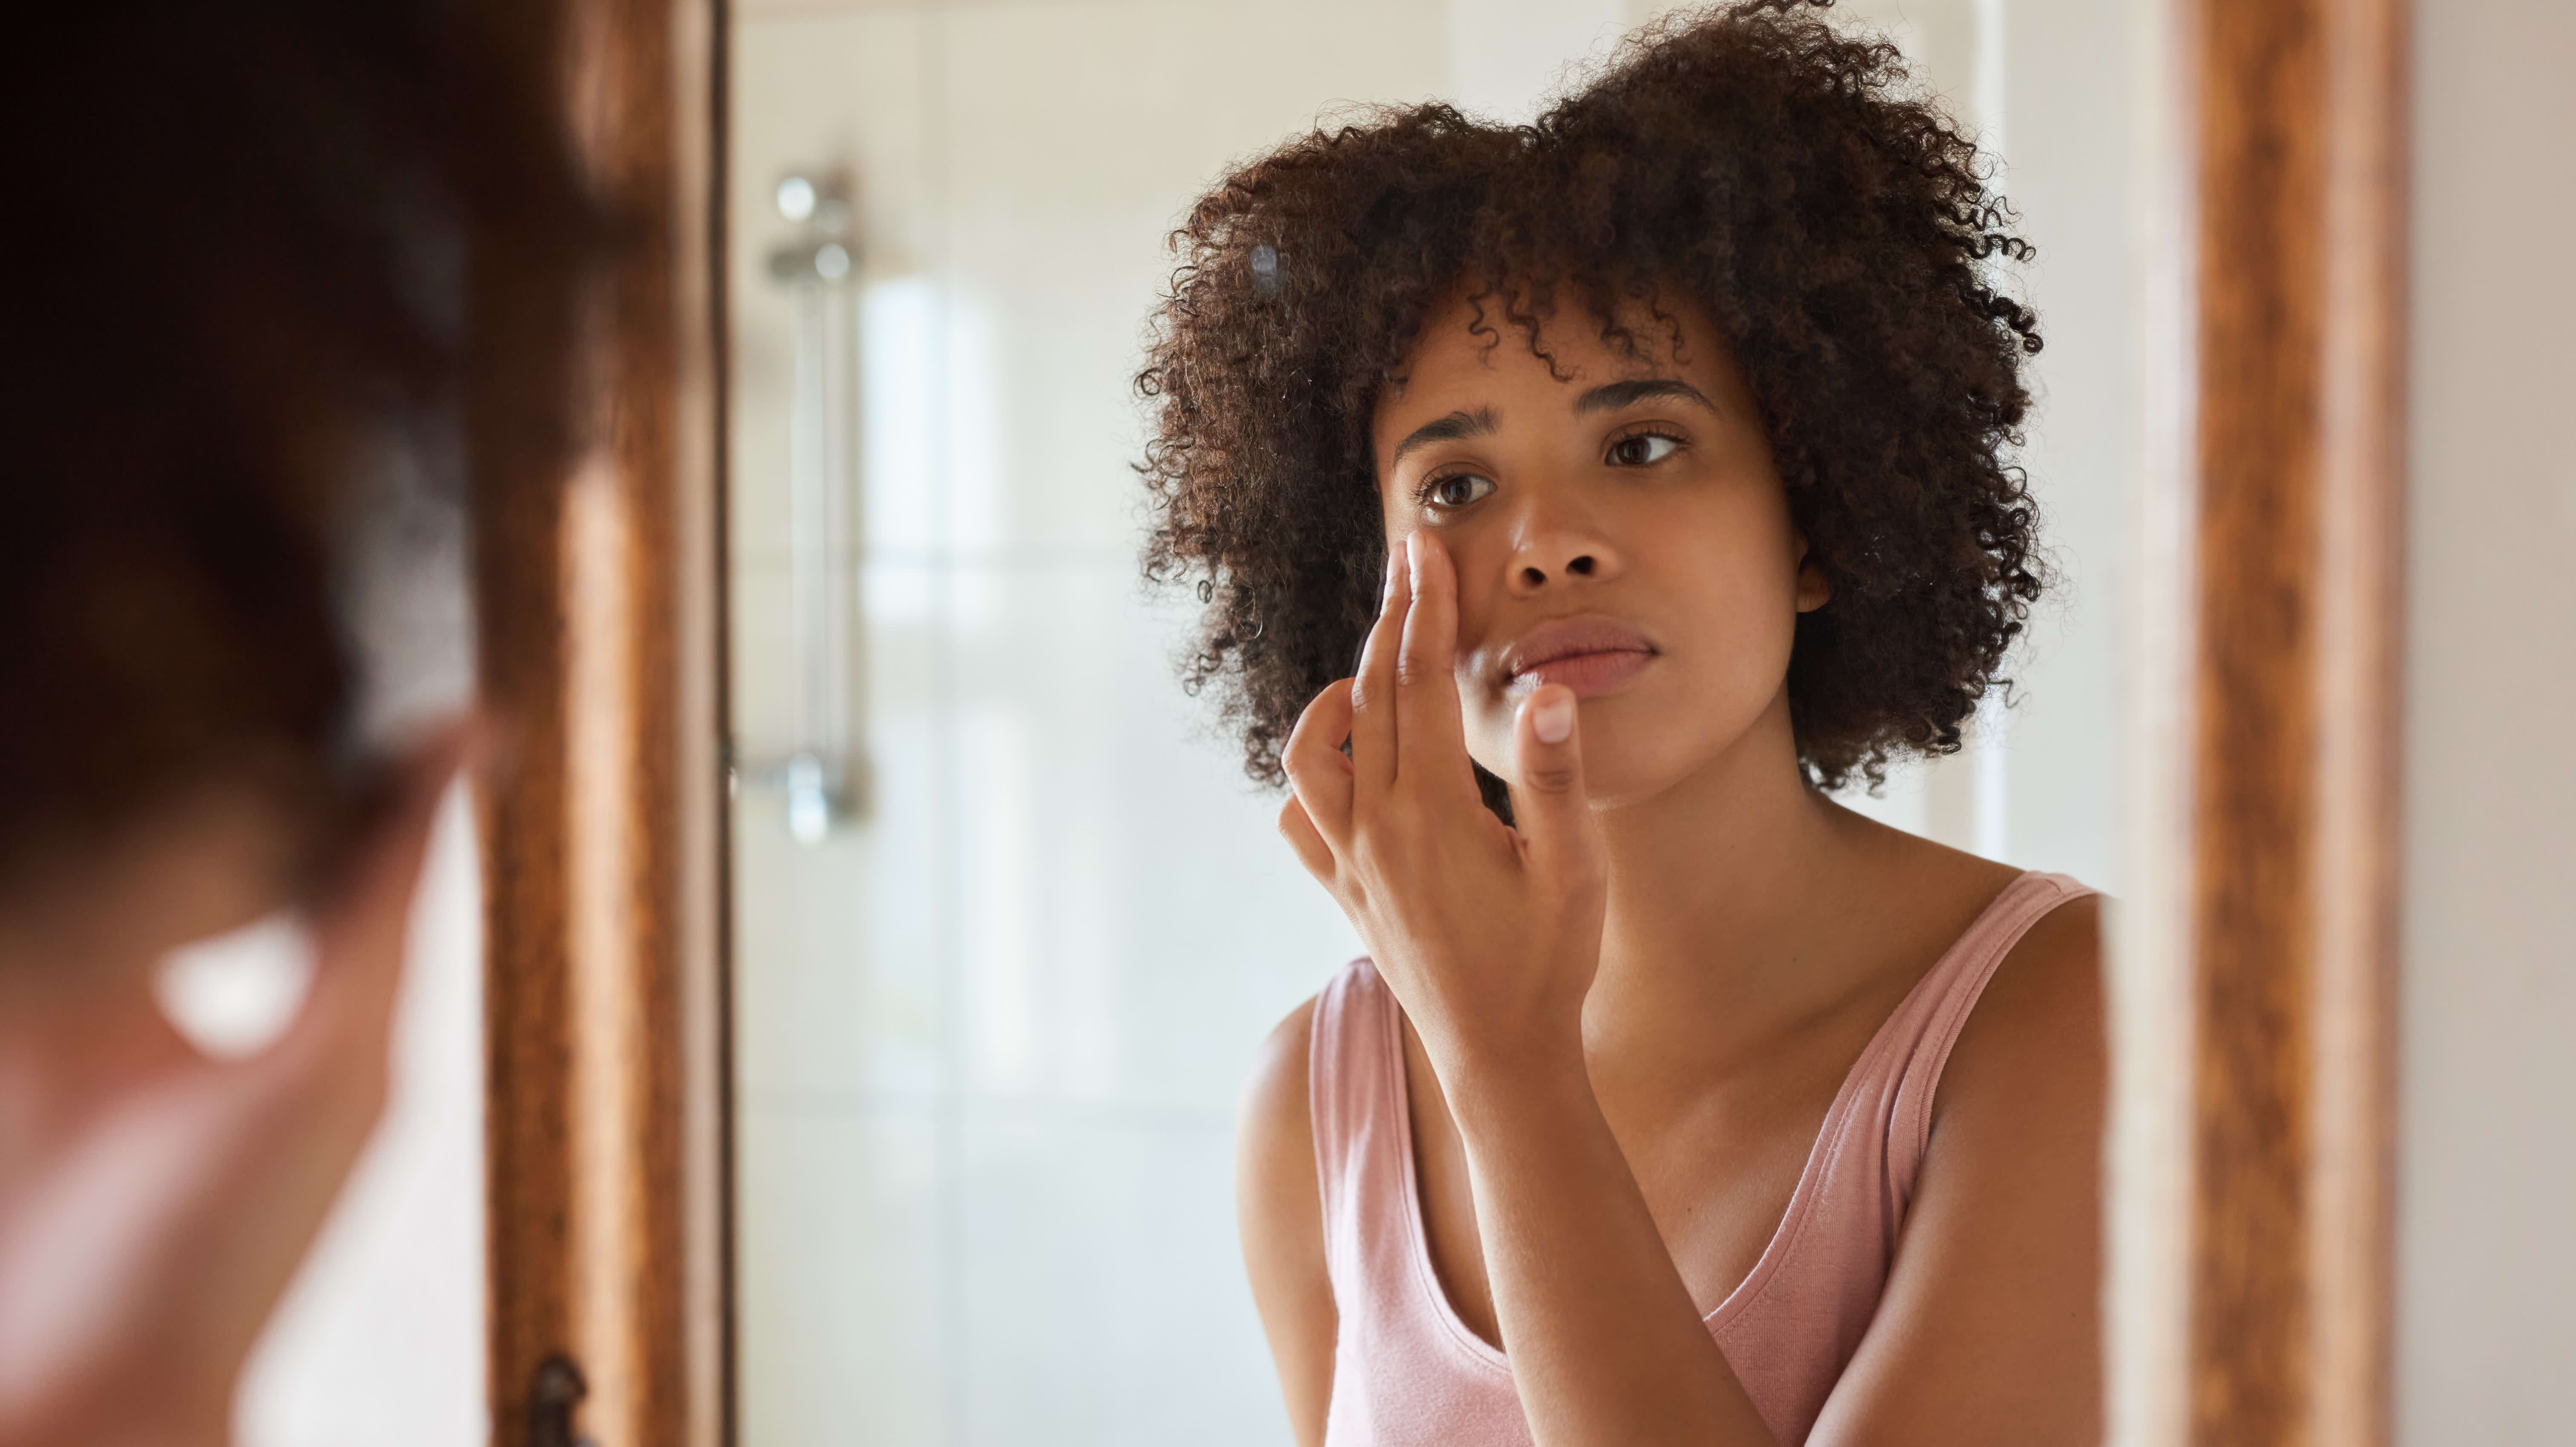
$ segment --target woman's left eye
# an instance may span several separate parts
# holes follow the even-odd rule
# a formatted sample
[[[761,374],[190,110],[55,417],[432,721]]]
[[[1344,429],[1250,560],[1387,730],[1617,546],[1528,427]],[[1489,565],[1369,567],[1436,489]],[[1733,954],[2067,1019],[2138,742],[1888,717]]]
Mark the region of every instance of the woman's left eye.
[[[1638,434],[1619,439],[1610,445],[1607,461],[1616,466],[1641,466],[1660,461],[1672,454],[1681,445],[1676,439],[1658,434]]]

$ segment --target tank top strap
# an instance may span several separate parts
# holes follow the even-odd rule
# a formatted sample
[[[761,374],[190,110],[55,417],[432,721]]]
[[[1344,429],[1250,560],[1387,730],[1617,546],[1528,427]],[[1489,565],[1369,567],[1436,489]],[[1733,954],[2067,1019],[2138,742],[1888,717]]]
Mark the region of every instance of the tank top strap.
[[[1385,1043],[1396,1004],[1368,959],[1362,956],[1338,970],[1317,997],[1311,1025],[1309,1067],[1309,1109],[1314,1139],[1328,1269],[1338,1283],[1350,1264],[1361,1215],[1376,1203],[1355,1198],[1363,1183],[1357,1178],[1362,1157],[1395,1123],[1388,1118],[1401,1100],[1391,1069],[1401,1070],[1400,1055],[1391,1060]]]
[[[2033,871],[2022,874],[2007,886],[1924,976],[1885,1026],[1872,1051],[1872,1065],[1892,1076],[1892,1106],[1885,1143],[1895,1206],[1900,1221],[1928,1147],[1934,1099],[1942,1072],[1970,1015],[1999,965],[2041,919],[2063,904],[2098,892],[2066,876]]]

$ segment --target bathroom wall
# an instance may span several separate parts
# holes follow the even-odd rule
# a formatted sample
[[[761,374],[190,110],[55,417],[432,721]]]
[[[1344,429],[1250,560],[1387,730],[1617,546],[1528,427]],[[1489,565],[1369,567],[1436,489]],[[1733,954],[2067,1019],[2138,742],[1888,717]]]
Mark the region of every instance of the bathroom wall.
[[[2408,597],[2397,1405],[2403,1447],[2566,1442],[2576,1409],[2568,1368],[2576,1359],[2576,1208],[2576,889],[2576,776],[2563,743],[2576,703],[2576,470],[2564,430],[2576,312],[2564,251],[2576,214],[2566,182],[2566,138],[2576,135],[2576,11],[2553,0],[2443,0],[2416,12]]]

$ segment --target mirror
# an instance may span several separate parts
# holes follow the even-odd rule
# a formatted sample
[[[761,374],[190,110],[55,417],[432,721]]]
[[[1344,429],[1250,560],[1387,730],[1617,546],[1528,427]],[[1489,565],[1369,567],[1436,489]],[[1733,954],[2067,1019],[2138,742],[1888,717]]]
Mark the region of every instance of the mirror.
[[[1278,837],[1279,796],[1245,780],[1240,747],[1177,677],[1198,601],[1142,582],[1144,408],[1133,393],[1146,318],[1171,280],[1165,236],[1216,177],[1353,103],[1454,99],[1471,113],[1524,120],[1552,85],[1666,8],[1643,0],[1022,0],[1018,3],[740,0],[729,37],[729,516],[738,1408],[744,1442],[1157,1444],[1291,1439],[1235,1237],[1235,1109],[1264,1035],[1361,949],[1353,927]],[[1841,798],[1865,815],[1984,856],[2122,892],[2124,573],[2139,456],[2129,8],[2115,0],[1880,0],[1834,7],[1835,25],[1880,30],[1991,152],[2037,258],[2012,274],[2045,334],[2022,448],[2054,584],[2014,646],[2012,706],[1982,709],[1962,752]]]

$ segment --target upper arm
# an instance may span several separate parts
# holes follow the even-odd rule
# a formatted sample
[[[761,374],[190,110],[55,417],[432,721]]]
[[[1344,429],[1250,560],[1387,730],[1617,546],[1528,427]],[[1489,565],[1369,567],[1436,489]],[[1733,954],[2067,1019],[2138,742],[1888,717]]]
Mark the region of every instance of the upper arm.
[[[1325,1263],[1321,1200],[1308,1089],[1314,1002],[1310,1000],[1285,1018],[1263,1045],[1244,1099],[1238,1143],[1237,1202],[1241,1243],[1254,1298],[1276,1363],[1292,1428],[1303,1447],[1318,1447],[1322,1440],[1331,1387],[1338,1318]]]
[[[1939,1086],[1932,1137],[1885,1292],[1862,1344],[1834,1391],[1811,1440],[1820,1446],[1863,1443],[1927,1447],[2091,1444],[2101,1437],[2100,1182],[2106,1063],[2096,897],[2058,907],[2004,961],[1966,1024]]]

